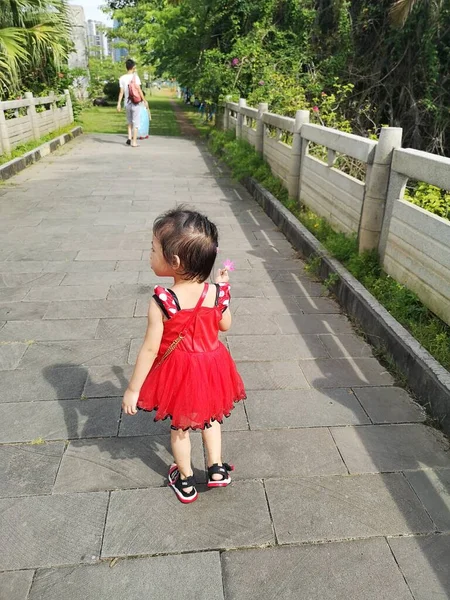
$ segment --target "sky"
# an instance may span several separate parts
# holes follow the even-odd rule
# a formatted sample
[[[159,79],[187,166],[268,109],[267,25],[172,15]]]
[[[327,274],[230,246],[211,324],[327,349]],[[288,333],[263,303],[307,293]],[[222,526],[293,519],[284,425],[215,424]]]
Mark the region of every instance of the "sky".
[[[83,6],[86,20],[95,20],[103,22],[106,25],[112,26],[112,22],[109,17],[102,12],[99,8],[99,6],[105,3],[100,0],[69,0],[69,4],[79,5]]]

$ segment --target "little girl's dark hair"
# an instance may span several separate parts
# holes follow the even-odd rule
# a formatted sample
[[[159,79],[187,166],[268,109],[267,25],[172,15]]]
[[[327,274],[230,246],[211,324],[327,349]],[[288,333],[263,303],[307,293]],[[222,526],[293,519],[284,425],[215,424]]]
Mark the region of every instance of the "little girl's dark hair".
[[[218,244],[218,234],[217,227],[204,215],[198,212],[181,207],[171,210],[159,216],[155,221],[153,227],[153,233],[161,245],[164,258],[168,264],[172,264],[174,256],[178,256],[180,260],[180,275],[187,280],[196,280],[203,283],[212,271],[217,254]]]

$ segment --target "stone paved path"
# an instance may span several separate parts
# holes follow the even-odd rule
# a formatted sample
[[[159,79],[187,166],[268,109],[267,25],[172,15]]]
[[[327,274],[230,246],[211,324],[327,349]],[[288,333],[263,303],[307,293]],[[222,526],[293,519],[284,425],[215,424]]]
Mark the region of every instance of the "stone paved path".
[[[440,600],[450,597],[450,456],[444,439],[425,425],[422,412],[395,383],[319,285],[308,276],[289,244],[241,186],[231,181],[202,148],[187,139],[153,138],[136,151],[125,146],[121,137],[94,135],[82,138],[22,173],[0,190],[0,600],[139,600],[143,598],[197,600]],[[148,266],[152,219],[161,211],[183,201],[204,210],[221,228],[221,258],[235,259],[238,269],[233,275],[233,327],[225,338],[245,380],[249,397],[224,424],[224,457],[237,466],[232,487],[207,492],[201,485],[199,501],[183,507],[164,483],[170,455],[167,423],[155,424],[147,413],[125,419],[120,412],[121,396],[144,331],[147,304],[156,280]],[[193,461],[199,481],[204,480],[204,458],[199,433],[193,435]]]

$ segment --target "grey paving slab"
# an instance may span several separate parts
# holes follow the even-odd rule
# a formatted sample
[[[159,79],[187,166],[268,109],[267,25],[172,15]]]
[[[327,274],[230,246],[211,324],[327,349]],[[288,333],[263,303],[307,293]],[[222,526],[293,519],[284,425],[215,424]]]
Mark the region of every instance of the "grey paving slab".
[[[17,341],[62,340],[82,340],[93,339],[98,325],[98,319],[90,319],[88,318],[82,321],[76,320],[66,320],[58,322],[50,321],[15,321],[7,322],[0,332],[0,341]]]
[[[313,545],[244,550],[221,553],[226,600],[271,600],[278,598],[285,600],[382,600],[414,600],[393,558],[386,541],[382,539]]]
[[[86,274],[86,283],[101,283],[101,280],[89,276],[95,273],[108,273],[113,272],[117,263],[115,260],[108,261],[94,260],[90,261],[50,261],[44,264],[43,270],[48,273],[63,273],[76,274],[81,273]],[[79,285],[82,285],[82,281]]]
[[[274,361],[281,360],[293,360],[317,358],[328,356],[325,348],[317,335],[238,335],[240,336],[229,334],[227,339],[233,358],[240,361],[255,361],[259,360],[266,361],[269,359]],[[270,347],[270,354],[267,353]]]
[[[5,304],[0,302],[0,319],[3,319],[7,321],[17,320],[21,321],[36,320],[42,319],[48,307],[48,302],[12,302]]]
[[[62,286],[54,287],[50,287],[40,286],[30,290],[25,299],[25,302],[32,301],[60,301],[83,300],[89,300],[106,299],[109,289],[109,284],[101,284],[99,285]]]
[[[271,513],[278,542],[282,544],[288,543],[329,541],[341,539],[368,538],[381,536],[404,535],[412,533],[425,533],[434,531],[434,526],[421,503],[401,473],[379,475],[340,476],[287,479],[267,479],[265,483]]]
[[[65,275],[61,283],[61,286],[73,286],[94,284],[113,285],[125,284],[132,285],[137,283],[139,272],[120,272],[111,270],[106,272],[96,271],[93,270],[89,272],[70,272]]]
[[[299,298],[302,297],[320,297],[323,293],[323,288],[322,284],[305,278],[299,279],[298,277],[298,281],[292,282],[275,282],[268,284],[263,284],[261,288],[266,297],[287,297],[291,296]]]
[[[347,318],[342,315],[331,314],[317,315],[310,314],[306,315],[277,315],[275,319],[279,326],[282,334],[295,334],[299,333],[304,334],[352,334],[353,330]]]
[[[30,600],[60,600],[66,598],[72,600],[99,600],[105,598],[112,600],[147,598],[154,600],[170,600],[180,596],[180,584],[183,590],[182,595],[183,600],[224,600],[219,552],[203,552],[200,553],[119,560],[112,569],[106,562],[93,566],[82,566],[39,571],[33,583]],[[207,574],[208,579],[207,584],[198,582],[200,573]]]
[[[81,398],[83,390],[87,377],[87,369],[83,367],[79,368],[62,364],[57,364],[42,369],[34,370],[30,369],[25,372],[19,369],[2,374],[1,381],[0,402],[43,401],[48,400]]]
[[[450,535],[443,536],[433,536],[393,539],[387,540],[390,546],[415,600],[448,600],[450,592],[450,571],[448,567],[450,552]]]
[[[325,297],[296,297],[295,301],[302,311],[306,314],[340,314],[342,311],[337,302]]]
[[[129,340],[115,340],[81,340],[58,342],[37,342],[31,345],[21,361],[20,366],[21,369],[35,368],[45,368],[62,363],[71,364],[74,366],[82,365],[89,366],[112,365],[121,365],[125,364],[129,349]]]
[[[439,531],[450,531],[450,468],[445,469],[441,469],[405,472],[405,476],[424,505]]]
[[[2,531],[2,544],[3,550],[0,557],[0,569],[9,570],[95,562],[99,556],[108,500],[108,493],[60,495],[0,499],[0,531]]]
[[[64,276],[63,274],[57,273],[19,273],[15,274],[5,273],[0,275],[0,286],[11,287],[29,287],[29,288],[37,286],[58,286],[61,282]]]
[[[403,425],[376,425],[361,427],[333,428],[332,433],[350,473],[365,473],[385,472],[440,467],[450,467],[450,455],[448,443],[442,434],[436,430],[421,424],[405,424]]]
[[[201,494],[199,500],[189,506],[189,516],[187,520],[186,508],[177,499],[171,488],[153,488],[146,490],[136,490],[112,492],[106,525],[102,556],[109,557],[144,554],[180,552],[263,545],[274,542],[272,528],[262,483],[256,481],[236,482],[224,489],[215,489]],[[252,520],[248,519],[248,514],[252,514]]]
[[[148,322],[146,318],[131,317],[133,318],[101,319],[95,337],[99,339],[114,338],[134,338],[142,336],[145,334]]]
[[[394,385],[394,379],[376,359],[372,358],[364,358],[320,359],[313,360],[305,360],[301,361],[301,367],[308,381],[312,387],[323,388],[352,387],[379,386]]]
[[[47,249],[35,249],[34,251],[30,249],[28,250],[21,250],[13,252],[9,255],[8,260],[17,261],[23,261],[33,260],[42,261],[70,261],[74,259],[78,252],[70,251],[66,251]]]
[[[106,366],[90,367],[88,370],[88,375],[83,392],[83,397],[91,398],[110,397],[122,397],[134,369],[128,365],[124,367],[116,365],[114,366]]]
[[[81,250],[76,257],[76,261],[98,261],[141,260],[142,251],[138,250],[126,250],[117,248],[110,250]],[[135,218],[139,219],[139,216],[136,217],[132,216],[133,221]],[[105,220],[104,216],[101,220]]]
[[[0,261],[0,273],[4,274],[9,273],[38,273],[43,271],[46,263],[45,261]]]
[[[6,287],[4,288],[0,288],[0,303],[15,302],[20,302],[27,295],[29,288],[25,287],[17,288],[12,288]]]
[[[59,319],[88,319],[103,318],[126,317],[132,317],[134,313],[136,299],[130,298],[129,299],[111,300],[95,300],[56,302],[51,302],[48,309],[45,314],[44,318],[48,320]],[[66,286],[67,289],[71,289],[71,286]]]
[[[128,272],[126,271],[136,272],[134,271],[142,272],[146,273],[150,271],[149,260],[145,259],[143,260],[122,260],[117,262],[116,270],[120,272],[121,271]],[[154,277],[153,273],[150,273],[150,279],[152,280]],[[139,283],[148,283],[146,282],[141,282],[139,279]]]
[[[297,428],[306,427],[320,427],[344,425],[370,424],[369,419],[351,390],[347,389],[313,390],[309,389],[295,390],[271,390],[249,391],[246,403],[246,408],[251,429]]]
[[[268,315],[285,314],[301,314],[301,309],[294,298],[287,298],[283,299],[279,298],[234,298],[233,295],[231,305],[231,313],[237,315],[248,315],[252,316],[257,315],[264,318]],[[232,331],[235,329],[234,322]]]
[[[0,573],[0,600],[27,600],[29,591],[30,590],[34,574],[34,570],[29,570],[25,571],[13,571]]]
[[[423,422],[426,418],[426,414],[423,408],[414,402],[405,390],[395,387],[372,387],[368,388],[354,388],[354,392],[374,424],[375,423],[392,423],[415,422]]]
[[[337,335],[329,334],[318,335],[321,341],[327,350],[328,354],[333,358],[372,358],[373,356],[372,348],[358,336],[354,334],[341,334]]]
[[[224,432],[222,437],[223,459],[235,465],[234,479],[272,478],[279,477],[297,477],[318,475],[347,474],[347,470],[338,452],[328,429],[324,428],[290,429],[289,430],[263,431]]]
[[[127,298],[133,298],[135,299],[140,296],[144,297],[149,301],[153,294],[154,286],[149,285],[135,284],[118,284],[116,285],[112,285],[108,294],[108,300],[112,299]]]
[[[282,361],[261,362],[241,362],[237,361],[237,366],[247,391],[252,390],[296,389],[309,389],[310,387],[300,367],[297,362],[292,361],[280,362]]]
[[[170,465],[173,461],[170,448],[170,435],[136,437],[75,441],[70,443],[64,455],[55,485],[54,493],[62,493],[81,492],[136,488],[160,487],[167,483],[167,473]],[[200,436],[192,436],[192,463],[197,481],[205,482],[205,467],[201,440]]]
[[[51,493],[65,447],[64,442],[53,442],[36,445],[27,444],[5,445],[0,445],[0,497],[19,496],[28,496],[36,494],[47,494]]]
[[[232,327],[233,337],[248,335],[256,336],[262,333],[270,335],[278,334],[282,333],[274,315],[265,315],[263,327],[261,321],[261,316],[256,314],[252,315],[235,314],[233,318]]]
[[[117,435],[120,413],[121,400],[117,398],[104,399],[74,400],[65,400],[61,401],[8,403],[0,405],[0,443],[17,442],[28,442],[36,440],[62,440]]]
[[[0,342],[0,371],[5,371],[15,369],[19,364],[22,357],[28,348],[28,344],[24,343],[12,342]],[[5,326],[0,327],[0,334],[5,327]]]

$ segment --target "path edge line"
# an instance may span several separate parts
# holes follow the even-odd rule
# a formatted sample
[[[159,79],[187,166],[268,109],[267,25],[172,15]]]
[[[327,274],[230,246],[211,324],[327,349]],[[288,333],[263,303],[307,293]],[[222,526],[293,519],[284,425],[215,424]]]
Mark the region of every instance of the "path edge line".
[[[36,162],[55,151],[60,147],[71,141],[83,133],[83,130],[81,126],[76,126],[69,132],[56,137],[19,157],[12,160],[0,166],[0,180],[7,180]]]
[[[438,426],[450,436],[450,374],[376,299],[363,285],[344,268],[287,208],[252,177],[243,178],[242,183],[293,246],[304,258],[317,257],[321,260],[317,276],[323,281],[333,274],[338,276],[338,281],[331,286],[331,290],[344,310],[363,331],[371,345],[386,352],[400,371],[405,375],[407,385],[419,403],[425,407]]]

